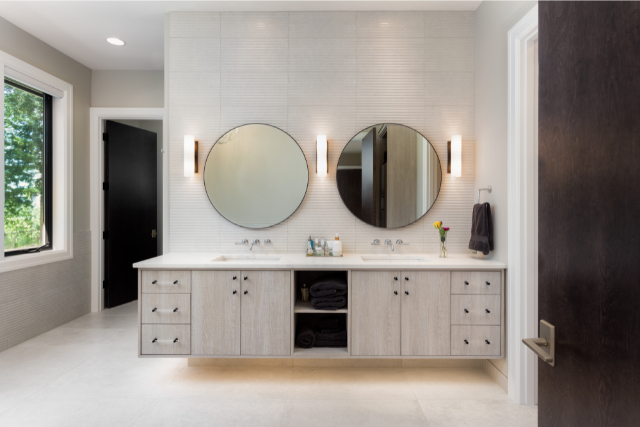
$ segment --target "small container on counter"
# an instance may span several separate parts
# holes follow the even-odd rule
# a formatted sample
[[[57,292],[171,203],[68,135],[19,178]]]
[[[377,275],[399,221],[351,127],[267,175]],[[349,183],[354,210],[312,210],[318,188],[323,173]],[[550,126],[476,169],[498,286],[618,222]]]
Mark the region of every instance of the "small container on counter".
[[[309,289],[307,285],[308,284],[303,284],[301,288],[301,300],[304,302],[308,302],[309,300]]]

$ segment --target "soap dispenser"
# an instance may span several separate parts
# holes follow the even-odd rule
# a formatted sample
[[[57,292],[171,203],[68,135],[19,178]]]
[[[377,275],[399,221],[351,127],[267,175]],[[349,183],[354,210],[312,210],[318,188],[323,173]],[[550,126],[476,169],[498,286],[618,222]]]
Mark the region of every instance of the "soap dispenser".
[[[339,256],[339,257],[343,255],[343,250],[341,241],[339,239],[339,235],[340,234],[336,233],[335,239],[332,245],[332,256]]]

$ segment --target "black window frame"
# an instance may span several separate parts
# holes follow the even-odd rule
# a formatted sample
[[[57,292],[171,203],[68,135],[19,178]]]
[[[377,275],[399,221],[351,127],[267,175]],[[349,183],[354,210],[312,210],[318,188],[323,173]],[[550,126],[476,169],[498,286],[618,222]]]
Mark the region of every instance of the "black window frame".
[[[43,97],[43,122],[44,130],[43,165],[44,169],[43,174],[44,222],[46,237],[46,242],[43,246],[27,248],[10,250],[4,250],[4,257],[40,252],[44,250],[49,250],[53,248],[53,235],[52,231],[53,217],[52,186],[53,146],[53,97],[50,95],[5,77],[4,83],[24,91]],[[2,241],[4,247],[4,235]]]

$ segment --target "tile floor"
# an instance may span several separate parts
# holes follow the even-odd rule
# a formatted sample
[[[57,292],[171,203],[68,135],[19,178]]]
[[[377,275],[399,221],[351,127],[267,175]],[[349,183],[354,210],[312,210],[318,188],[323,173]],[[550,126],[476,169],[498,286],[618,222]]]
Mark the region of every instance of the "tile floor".
[[[84,316],[17,346],[0,353],[0,427],[56,426],[109,427],[149,426],[192,427],[203,426],[266,427],[276,426],[333,427],[360,426],[533,427],[537,426],[537,408],[517,405],[480,369],[373,368],[237,367],[187,367],[187,359],[138,359],[136,343],[136,304],[132,303],[118,308]]]

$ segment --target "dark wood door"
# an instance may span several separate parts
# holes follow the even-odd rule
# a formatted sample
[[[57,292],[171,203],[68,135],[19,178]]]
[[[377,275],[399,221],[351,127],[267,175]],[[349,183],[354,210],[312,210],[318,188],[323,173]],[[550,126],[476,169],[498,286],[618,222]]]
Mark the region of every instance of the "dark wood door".
[[[640,424],[640,2],[539,2],[539,317],[556,326],[556,367],[539,361],[539,427],[636,426]]]
[[[139,261],[157,256],[157,238],[153,235],[157,229],[157,159],[156,155],[157,137],[155,133],[107,120],[105,136],[105,231],[104,237],[105,247],[105,307],[109,308],[137,299],[137,274],[132,264]]]

